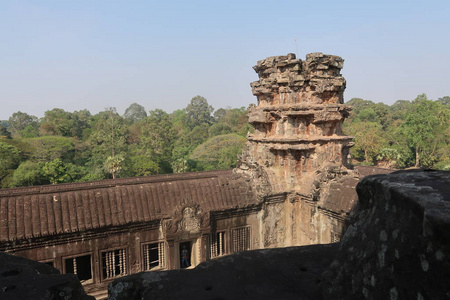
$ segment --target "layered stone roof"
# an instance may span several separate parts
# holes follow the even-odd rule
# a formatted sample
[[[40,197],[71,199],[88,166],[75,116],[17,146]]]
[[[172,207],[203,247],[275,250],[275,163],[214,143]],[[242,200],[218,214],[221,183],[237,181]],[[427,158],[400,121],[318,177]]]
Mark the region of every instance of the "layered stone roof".
[[[173,217],[184,207],[195,204],[203,214],[208,214],[212,211],[251,206],[257,202],[253,187],[243,175],[235,174],[230,170],[227,171],[202,172],[119,179],[67,184],[37,186],[24,188],[4,189],[0,190],[0,242],[3,242],[82,232],[103,228],[148,222]]]

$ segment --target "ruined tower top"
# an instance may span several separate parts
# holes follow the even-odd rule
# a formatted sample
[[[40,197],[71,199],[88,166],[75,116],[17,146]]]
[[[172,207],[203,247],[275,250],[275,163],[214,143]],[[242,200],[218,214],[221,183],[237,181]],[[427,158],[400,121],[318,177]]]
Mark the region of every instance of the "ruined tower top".
[[[272,105],[301,104],[316,104],[329,103],[342,104],[346,82],[340,73],[344,61],[340,56],[326,55],[319,53],[311,53],[306,56],[306,60],[296,59],[295,54],[289,54],[285,56],[278,56],[270,57],[260,61],[253,67],[259,76],[259,80],[251,84],[253,94],[258,97],[258,102],[259,106]]]
[[[258,100],[258,105],[249,107],[249,122],[255,127],[255,132],[248,135],[248,151],[243,153],[238,167],[245,172],[253,170],[264,173],[271,192],[295,191],[308,196],[320,180],[318,176],[337,169],[347,169],[350,165],[348,158],[348,149],[353,145],[352,138],[342,133],[342,124],[351,108],[343,103],[343,94],[346,82],[340,73],[344,61],[341,57],[319,53],[312,53],[307,55],[304,61],[296,58],[294,54],[270,57],[260,61],[253,67],[259,76],[259,80],[251,83],[252,91]]]

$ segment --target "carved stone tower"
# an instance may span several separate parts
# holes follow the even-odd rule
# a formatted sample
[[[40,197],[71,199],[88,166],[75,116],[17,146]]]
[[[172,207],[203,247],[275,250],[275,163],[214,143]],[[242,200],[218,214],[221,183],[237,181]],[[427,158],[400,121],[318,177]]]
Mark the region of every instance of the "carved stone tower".
[[[349,148],[353,146],[352,137],[343,134],[341,127],[350,110],[349,106],[342,103],[346,82],[340,73],[344,63],[341,57],[319,53],[311,53],[306,56],[306,60],[296,59],[294,54],[270,57],[260,61],[253,67],[259,76],[259,80],[251,83],[252,91],[258,100],[258,105],[249,108],[249,121],[255,128],[254,134],[248,134],[248,150],[244,152],[239,162],[240,170],[255,175],[265,182],[266,193],[294,192],[311,198],[322,181],[326,181],[330,173],[346,173],[351,166],[348,158]]]

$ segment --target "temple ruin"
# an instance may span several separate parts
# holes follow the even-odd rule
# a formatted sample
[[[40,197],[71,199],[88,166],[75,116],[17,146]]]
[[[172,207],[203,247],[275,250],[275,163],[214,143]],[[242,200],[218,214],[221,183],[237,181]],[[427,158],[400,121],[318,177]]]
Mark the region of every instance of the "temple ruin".
[[[106,297],[106,286],[119,277],[145,271],[177,269],[183,267],[181,260],[182,249],[187,248],[189,264],[193,267],[202,262],[230,254],[248,250],[335,242],[340,239],[357,198],[354,188],[361,177],[376,173],[385,173],[390,171],[366,167],[353,168],[350,163],[349,148],[353,145],[352,138],[343,134],[341,127],[351,108],[343,103],[345,80],[340,73],[344,60],[337,56],[312,53],[303,61],[291,54],[273,57],[260,61],[254,68],[261,79],[251,84],[254,95],[258,97],[258,104],[249,108],[249,121],[255,128],[254,134],[248,135],[248,147],[240,157],[236,170],[163,175],[0,190],[0,250],[48,264],[65,273],[76,273],[86,291],[100,299]]]
[[[343,95],[346,83],[340,72],[343,66],[343,59],[337,56],[327,55],[320,53],[307,54],[305,62],[296,58],[294,54],[283,56],[270,57],[259,62],[253,69],[259,74],[259,80],[251,84],[253,94],[257,96],[258,102],[257,106],[251,106],[249,113],[249,122],[255,127],[255,133],[248,136],[248,154],[242,162],[241,169],[245,163],[252,165],[257,164],[261,166],[267,174],[272,193],[276,192],[297,191],[303,196],[310,197],[315,186],[315,182],[318,172],[327,168],[344,169],[351,168],[349,160],[349,148],[353,145],[352,138],[342,133],[342,123],[349,113],[350,109],[348,105],[343,104]]]

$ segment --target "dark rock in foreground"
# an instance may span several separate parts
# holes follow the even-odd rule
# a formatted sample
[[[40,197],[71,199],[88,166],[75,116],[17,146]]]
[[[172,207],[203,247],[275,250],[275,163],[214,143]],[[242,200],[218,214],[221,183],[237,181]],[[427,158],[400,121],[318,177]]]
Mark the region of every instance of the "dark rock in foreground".
[[[321,273],[330,263],[336,251],[337,244],[330,244],[326,245],[320,245],[248,251],[239,253],[203,263],[191,270],[177,270],[162,272],[144,272],[125,277],[114,281],[109,287],[109,299],[217,299],[228,300],[237,299],[321,299],[321,294],[319,288],[321,280]]]
[[[376,175],[367,177],[361,180],[357,187],[359,198],[359,208],[355,221],[348,229],[341,241],[339,250],[335,259],[325,274],[328,280],[323,287],[327,299],[450,299],[450,172],[413,170],[396,172],[389,175]]]
[[[58,270],[48,265],[24,258],[15,256],[0,252],[0,299],[7,300],[28,299],[26,300],[37,299],[43,300],[52,299],[78,299],[83,300],[96,299],[93,297],[87,296],[76,275],[72,274],[60,274]]]

